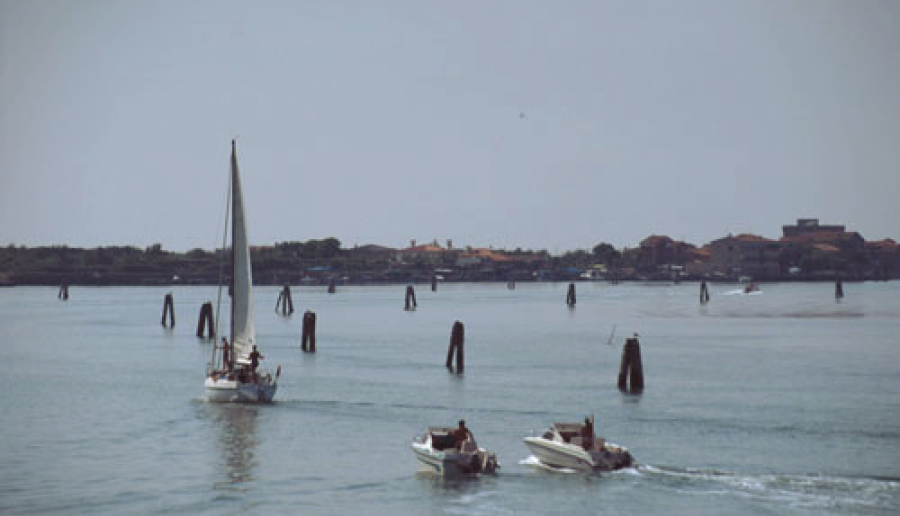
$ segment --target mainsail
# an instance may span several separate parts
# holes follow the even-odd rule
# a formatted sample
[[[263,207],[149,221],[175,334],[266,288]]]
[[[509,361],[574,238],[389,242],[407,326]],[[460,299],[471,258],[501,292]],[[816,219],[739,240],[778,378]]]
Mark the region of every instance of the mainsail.
[[[231,331],[234,354],[237,362],[246,362],[255,342],[254,313],[252,294],[252,273],[245,218],[241,185],[236,154],[236,145],[233,139],[232,144],[231,166],[232,172],[232,248],[233,258],[232,283],[233,287],[232,308],[232,326]]]

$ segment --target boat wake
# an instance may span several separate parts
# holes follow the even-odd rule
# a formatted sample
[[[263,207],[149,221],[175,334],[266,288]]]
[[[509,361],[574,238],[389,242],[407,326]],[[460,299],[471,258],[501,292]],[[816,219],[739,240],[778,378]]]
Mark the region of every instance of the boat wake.
[[[740,295],[753,296],[757,295],[761,295],[764,293],[760,290],[758,290],[747,292],[743,289],[736,289],[729,291],[724,292],[721,294],[727,296]]]
[[[674,468],[640,465],[636,471],[649,479],[656,479],[680,492],[687,493],[744,497],[757,500],[788,505],[795,508],[816,509],[834,509],[883,510],[896,513],[900,508],[900,479],[853,477],[838,477],[814,475],[745,474],[708,469]]]

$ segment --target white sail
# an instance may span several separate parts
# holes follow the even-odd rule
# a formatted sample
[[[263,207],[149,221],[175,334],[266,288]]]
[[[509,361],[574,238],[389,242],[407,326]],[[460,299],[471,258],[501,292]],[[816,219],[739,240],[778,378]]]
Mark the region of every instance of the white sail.
[[[231,161],[232,177],[232,210],[233,224],[232,233],[233,267],[232,328],[232,341],[235,356],[238,362],[246,362],[255,342],[254,315],[252,292],[252,273],[241,185],[236,154],[236,146],[233,140]]]

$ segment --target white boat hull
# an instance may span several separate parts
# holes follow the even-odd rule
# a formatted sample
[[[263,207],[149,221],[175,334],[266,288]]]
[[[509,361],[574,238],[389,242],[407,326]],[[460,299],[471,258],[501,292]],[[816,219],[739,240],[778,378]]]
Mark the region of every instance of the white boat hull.
[[[563,444],[537,437],[526,437],[524,441],[526,445],[535,457],[544,464],[552,467],[569,469],[579,471],[594,471],[594,461],[588,452],[581,448],[573,445]]]
[[[633,466],[633,458],[626,448],[601,440],[599,445],[589,451],[584,449],[580,444],[571,443],[561,438],[561,434],[552,427],[544,437],[524,437],[524,442],[536,459],[546,466],[554,468],[586,472],[611,471]],[[549,439],[548,435],[554,436]]]
[[[277,390],[277,383],[243,383],[236,380],[230,380],[223,378],[215,379],[208,377],[205,383],[206,395],[208,402],[221,403],[268,403],[272,401]]]
[[[455,448],[437,449],[433,447],[431,437],[427,435],[423,438],[414,440],[411,447],[422,470],[428,472],[445,477],[452,476],[486,473],[494,473],[499,466],[495,454],[477,446],[473,441],[466,441],[471,448],[464,447],[465,452]]]

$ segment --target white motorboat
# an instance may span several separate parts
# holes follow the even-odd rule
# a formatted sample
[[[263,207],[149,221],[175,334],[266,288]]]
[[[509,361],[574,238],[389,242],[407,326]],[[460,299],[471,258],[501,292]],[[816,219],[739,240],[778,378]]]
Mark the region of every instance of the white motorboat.
[[[474,439],[470,438],[464,441],[457,447],[453,434],[456,429],[452,427],[429,427],[427,432],[421,437],[415,439],[412,444],[413,451],[423,470],[445,476],[452,476],[485,473],[493,473],[500,467],[495,454],[478,446]]]
[[[586,448],[583,444],[582,432],[585,426],[578,423],[554,423],[539,437],[525,437],[524,442],[536,458],[544,465],[549,467],[588,472],[597,471],[610,471],[630,467],[633,463],[633,458],[626,448],[607,442],[602,438],[593,438],[593,445]]]
[[[220,347],[213,343],[211,360],[207,367],[205,385],[207,400],[213,402],[242,402],[247,403],[272,402],[277,389],[277,381],[281,371],[279,366],[275,376],[265,371],[257,371],[258,360],[263,357],[256,351],[251,265],[242,192],[236,154],[236,143],[232,141],[230,190],[231,204],[231,292],[231,314],[230,343],[226,342]],[[224,282],[220,280],[218,305],[221,305],[222,287]],[[222,246],[226,248],[227,232]],[[215,321],[219,320],[217,311]]]

